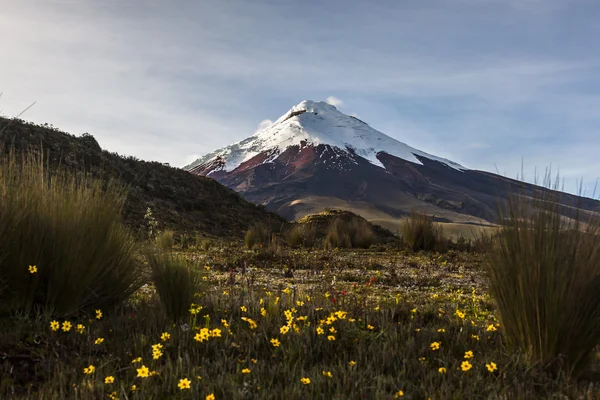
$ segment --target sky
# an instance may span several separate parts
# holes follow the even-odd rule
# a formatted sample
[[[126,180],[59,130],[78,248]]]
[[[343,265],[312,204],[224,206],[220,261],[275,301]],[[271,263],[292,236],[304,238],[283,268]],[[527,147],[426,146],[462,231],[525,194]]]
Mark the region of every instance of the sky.
[[[517,177],[523,168],[525,180],[534,181],[534,172],[550,167],[564,179],[565,190],[575,193],[582,180],[584,194],[591,197],[600,169],[600,2],[596,0],[304,0],[0,0],[0,114],[13,117],[35,102],[21,118],[38,123],[48,123],[71,134],[91,133],[105,150],[182,167],[206,153],[243,139],[303,100],[328,101],[345,113],[355,115],[376,129],[425,152],[456,161],[466,167]]]

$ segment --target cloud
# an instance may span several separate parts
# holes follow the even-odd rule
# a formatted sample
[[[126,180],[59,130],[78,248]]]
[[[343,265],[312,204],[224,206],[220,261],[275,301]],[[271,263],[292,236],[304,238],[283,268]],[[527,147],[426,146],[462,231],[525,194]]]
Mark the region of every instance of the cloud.
[[[260,131],[272,125],[274,121],[273,121],[269,119],[263,119],[258,125],[256,129],[256,132]]]
[[[326,100],[326,102],[336,107],[343,107],[344,103],[342,100],[334,96],[329,96]]]

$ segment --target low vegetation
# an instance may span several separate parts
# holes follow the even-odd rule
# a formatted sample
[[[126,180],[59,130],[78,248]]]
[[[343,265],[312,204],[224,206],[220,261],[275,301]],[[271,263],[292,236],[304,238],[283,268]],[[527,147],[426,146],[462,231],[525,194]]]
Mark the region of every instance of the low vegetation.
[[[600,336],[600,232],[600,222],[597,216],[577,213],[570,219],[562,218],[558,212],[558,193],[550,193],[538,198],[515,197],[510,202],[505,225],[501,227],[501,232],[489,264],[490,291],[496,300],[500,318],[505,329],[506,342],[510,350],[522,352],[531,362],[576,377],[588,370],[590,362],[595,359],[594,351]]]
[[[11,152],[0,155],[0,398],[33,399],[207,399],[355,399],[600,398],[598,339],[600,331],[599,280],[600,248],[597,224],[586,213],[567,221],[552,214],[552,199],[539,203],[514,202],[497,237],[488,237],[490,254],[457,250],[444,241],[432,220],[416,214],[408,219],[404,247],[379,228],[338,211],[310,218],[315,224],[280,232],[267,222],[251,224],[245,238],[212,238],[206,246],[198,234],[194,245],[164,228],[153,210],[144,205],[144,237],[136,242],[120,220],[127,189],[105,180],[48,168],[44,158],[34,156],[18,157]],[[314,231],[315,242],[322,245],[307,248]]]
[[[121,223],[121,211],[126,193],[123,188],[111,181],[105,185],[84,175],[76,177],[62,172],[51,174],[46,167],[42,157],[33,152],[23,157],[11,152],[0,158],[0,282],[3,289],[0,293],[0,313],[18,312],[30,313],[41,308],[51,310],[57,315],[70,315],[86,308],[100,307],[105,308],[120,304],[140,287],[144,276],[140,264],[135,257],[135,240]]]
[[[426,251],[443,250],[446,243],[443,234],[443,229],[440,224],[434,222],[433,217],[415,211],[408,217],[407,217],[401,226],[402,237],[405,243],[414,251]]]

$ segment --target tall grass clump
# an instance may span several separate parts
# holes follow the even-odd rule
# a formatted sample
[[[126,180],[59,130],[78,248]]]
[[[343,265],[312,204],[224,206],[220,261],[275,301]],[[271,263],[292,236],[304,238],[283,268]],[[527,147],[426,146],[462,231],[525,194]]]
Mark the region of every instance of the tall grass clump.
[[[412,251],[431,251],[438,250],[443,244],[444,240],[443,233],[443,229],[438,223],[434,222],[433,217],[429,217],[424,213],[413,211],[410,216],[403,221],[401,227],[401,231],[404,242],[410,247]]]
[[[377,242],[377,238],[372,228],[368,222],[354,219],[350,220],[337,219],[330,225],[324,240],[323,243],[324,248],[328,249],[337,248],[367,248],[376,243]]]
[[[506,341],[510,348],[526,354],[531,363],[540,363],[555,373],[559,372],[575,378],[585,371],[594,354],[594,348],[600,341],[600,226],[598,217],[577,208],[560,205],[560,193],[548,190],[539,192],[532,197],[515,195],[510,199],[506,211],[502,213],[503,223],[490,258],[489,267],[490,290],[499,310]]]
[[[271,241],[271,230],[266,224],[262,223],[257,223],[250,227],[247,231],[245,235],[244,242],[247,249],[251,250],[256,246],[260,246],[265,247],[269,245]]]
[[[307,247],[309,248],[314,246],[316,242],[317,231],[316,227],[310,224],[304,224],[296,223],[290,228],[285,232],[284,236],[287,242],[290,246],[297,247]]]
[[[174,232],[169,230],[167,230],[157,233],[155,240],[155,243],[158,248],[166,251],[172,249],[174,245]]]
[[[17,154],[11,150],[6,152],[0,146],[0,282],[4,282],[5,289],[0,292],[0,312],[30,312],[35,309],[43,309],[65,315],[87,308],[112,306],[120,303],[139,288],[143,282],[141,267],[135,258],[135,240],[121,223],[121,212],[125,198],[125,188],[111,182],[106,183],[82,174],[70,173],[63,169],[51,172],[44,162],[44,157],[36,153]]]
[[[195,295],[199,290],[202,282],[201,278],[202,274],[200,269],[189,263],[184,257],[157,249],[146,250],[146,257],[151,268],[152,274],[152,280],[154,283],[161,303],[167,316],[175,322],[183,320],[189,313],[190,308],[194,301]]]

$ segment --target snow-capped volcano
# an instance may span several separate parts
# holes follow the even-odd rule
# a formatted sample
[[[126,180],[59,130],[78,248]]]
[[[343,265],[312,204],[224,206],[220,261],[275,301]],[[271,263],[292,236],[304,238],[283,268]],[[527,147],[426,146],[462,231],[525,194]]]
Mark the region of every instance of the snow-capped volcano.
[[[352,153],[352,157],[359,156],[380,167],[385,167],[378,158],[379,153],[385,153],[416,164],[423,164],[417,156],[440,162],[449,167],[459,170],[465,170],[462,166],[446,159],[436,157],[411,147],[376,130],[357,118],[344,114],[328,103],[305,100],[292,108],[271,125],[263,129],[246,139],[206,155],[184,168],[192,171],[199,167],[207,175],[217,171],[231,172],[244,163],[262,154],[262,163],[272,162],[292,146],[313,146],[326,145]]]
[[[431,155],[411,147],[376,130],[357,118],[344,114],[328,103],[306,100],[293,107],[275,122],[244,140],[206,155],[185,168],[194,174],[209,176],[243,195],[246,199],[266,206],[267,210],[274,211],[291,220],[331,207],[352,211],[372,221],[395,230],[404,216],[416,209],[432,214],[441,220],[473,224],[494,220],[498,203],[498,193],[505,192],[511,185],[506,179],[493,174],[469,169],[449,160]]]

